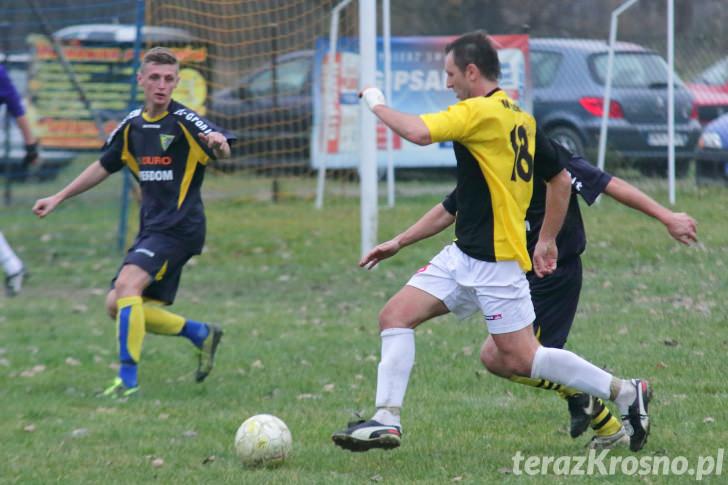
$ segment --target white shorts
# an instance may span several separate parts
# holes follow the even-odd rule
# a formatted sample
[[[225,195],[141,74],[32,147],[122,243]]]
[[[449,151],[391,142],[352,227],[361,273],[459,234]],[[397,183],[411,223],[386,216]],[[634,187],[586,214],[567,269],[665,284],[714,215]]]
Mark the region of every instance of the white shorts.
[[[450,311],[460,318],[465,318],[480,310],[484,316],[490,334],[496,334],[514,332],[532,324],[535,318],[528,282],[523,271],[516,261],[490,262],[478,260],[463,253],[454,243],[445,247],[429,264],[422,268],[408,281],[407,285],[420,289],[442,301]]]

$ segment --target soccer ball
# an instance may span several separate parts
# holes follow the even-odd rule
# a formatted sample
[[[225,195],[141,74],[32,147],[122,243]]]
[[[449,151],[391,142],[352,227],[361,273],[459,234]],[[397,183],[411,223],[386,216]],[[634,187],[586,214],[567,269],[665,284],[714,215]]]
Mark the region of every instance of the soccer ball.
[[[292,439],[291,434],[285,423],[277,417],[267,414],[260,414],[251,417],[244,421],[238,429],[235,436],[235,448],[238,456],[245,466],[276,466],[281,464],[290,453],[292,446]]]

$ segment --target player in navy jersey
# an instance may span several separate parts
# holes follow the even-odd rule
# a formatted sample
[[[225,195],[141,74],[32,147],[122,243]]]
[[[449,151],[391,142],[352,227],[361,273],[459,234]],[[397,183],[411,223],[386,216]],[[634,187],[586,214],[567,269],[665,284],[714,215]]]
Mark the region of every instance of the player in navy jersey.
[[[37,162],[39,155],[37,138],[33,135],[30,125],[21,97],[4,66],[0,65],[0,106],[6,105],[6,110],[14,119],[20,131],[25,144],[25,155],[20,166],[11,165],[9,179],[22,180],[26,177],[29,166]],[[15,296],[21,291],[25,272],[23,263],[0,232],[0,265],[5,273],[5,290],[7,296]]]
[[[119,268],[106,299],[107,312],[117,323],[120,370],[111,386],[102,395],[127,398],[138,391],[137,369],[145,332],[186,337],[200,350],[195,379],[202,382],[213,368],[216,351],[223,333],[217,325],[187,319],[161,308],[160,304],[171,305],[175,298],[183,266],[193,256],[201,252],[205,237],[205,217],[200,192],[208,160],[230,157],[231,136],[222,133],[209,122],[170,97],[179,80],[179,63],[173,52],[166,48],[154,47],[145,54],[137,79],[145,94],[145,107],[130,112],[105,142],[101,157],[57,194],[37,201],[32,210],[40,217],[46,216],[62,202],[93,187],[126,165],[138,182],[141,190],[140,227],[136,238]]]
[[[587,239],[578,201],[578,195],[589,205],[593,204],[600,194],[604,193],[623,204],[659,220],[675,240],[684,244],[697,243],[696,222],[687,214],[674,212],[664,207],[630,184],[595,167],[581,157],[575,156],[565,148],[550,139],[537,130],[534,163],[548,166],[557,163],[566,168],[571,177],[572,191],[565,221],[556,239],[558,250],[558,268],[551,274],[539,279],[532,271],[527,274],[536,316],[534,330],[542,345],[554,348],[564,347],[576,313],[582,284],[582,268],[580,255],[585,251]],[[566,398],[571,416],[570,435],[576,437],[583,433],[590,424],[596,433],[589,445],[594,448],[609,448],[630,442],[628,434],[618,419],[613,416],[603,400],[549,381],[516,376],[511,379],[517,382],[545,389],[554,390]],[[546,184],[537,171],[535,175],[533,196],[526,215],[527,224],[527,241],[529,253],[533,254],[545,212]]]

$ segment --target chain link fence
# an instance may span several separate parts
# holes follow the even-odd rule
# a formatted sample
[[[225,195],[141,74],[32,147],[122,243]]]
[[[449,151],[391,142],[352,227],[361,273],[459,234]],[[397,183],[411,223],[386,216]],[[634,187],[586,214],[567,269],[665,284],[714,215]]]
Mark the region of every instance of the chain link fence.
[[[233,159],[216,167],[239,182],[229,184],[235,196],[259,200],[315,197],[317,160],[310,154],[314,124],[333,119],[337,113],[314,117],[316,103],[324,103],[314,79],[323,75],[332,10],[341,2],[333,0],[250,0],[228,1],[196,0],[145,0],[143,48],[158,43],[175,46],[183,58],[182,81],[174,96],[240,137]],[[43,164],[21,179],[3,178],[6,203],[29,204],[39,195],[56,190],[96,154],[103,138],[142,95],[130,100],[133,73],[129,56],[139,2],[133,0],[113,1],[34,0],[23,3],[0,1],[5,23],[1,36],[3,58],[24,97],[43,147]],[[478,27],[496,35],[529,34],[529,67],[534,113],[541,127],[564,144],[595,162],[604,93],[610,14],[622,1],[528,1],[522,2],[459,0],[414,0],[405,4],[393,2],[392,31],[395,38],[409,39],[413,36],[452,36]],[[648,174],[662,174],[666,159],[667,1],[641,0],[621,16],[609,119],[607,169],[636,168]],[[688,174],[704,126],[728,110],[728,34],[723,33],[728,11],[720,0],[676,1],[675,48],[678,175]],[[417,181],[438,179],[449,185],[454,159],[446,150],[439,169],[397,168],[399,194],[419,193]],[[20,138],[12,122],[0,122],[0,166],[5,175],[22,155]],[[327,187],[334,202],[338,196],[356,197],[358,176],[355,168],[330,171]],[[400,87],[413,99],[429,99],[430,91],[447,92],[443,82],[417,84],[413,67]],[[345,7],[337,25],[340,40],[357,43],[356,1]],[[111,207],[118,207],[120,196],[112,185],[99,191]],[[356,75],[338,77],[340,83],[356,82]],[[339,92],[341,102],[358,103]],[[66,62],[57,53],[61,46]]]

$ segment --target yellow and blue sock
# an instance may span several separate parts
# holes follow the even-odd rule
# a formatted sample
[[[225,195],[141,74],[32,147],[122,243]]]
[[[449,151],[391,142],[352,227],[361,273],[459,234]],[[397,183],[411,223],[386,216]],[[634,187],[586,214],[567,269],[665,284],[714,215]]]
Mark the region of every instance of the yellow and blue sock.
[[[117,333],[120,364],[119,377],[127,388],[138,387],[137,370],[137,365],[140,359],[142,346],[145,333],[145,324],[142,298],[138,296],[124,297],[117,300]]]
[[[201,348],[203,343],[209,334],[209,328],[207,324],[191,320],[187,320],[179,335],[183,336],[189,339],[196,347]]]
[[[144,303],[144,311],[147,330],[152,333],[164,335],[177,335],[185,337],[191,341],[195,346],[199,348],[207,337],[209,332],[209,328],[207,324],[191,320],[187,320],[183,317],[161,308],[151,303]]]

